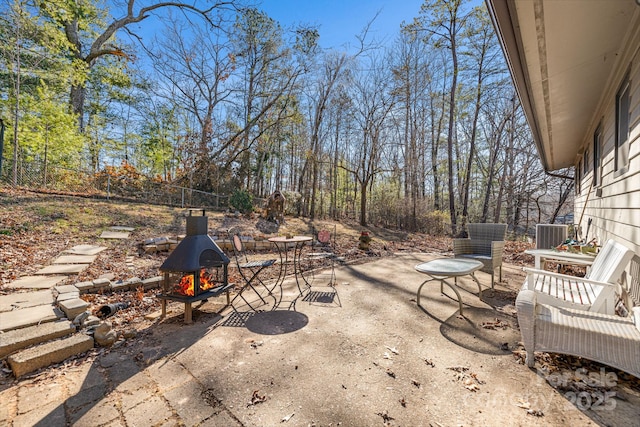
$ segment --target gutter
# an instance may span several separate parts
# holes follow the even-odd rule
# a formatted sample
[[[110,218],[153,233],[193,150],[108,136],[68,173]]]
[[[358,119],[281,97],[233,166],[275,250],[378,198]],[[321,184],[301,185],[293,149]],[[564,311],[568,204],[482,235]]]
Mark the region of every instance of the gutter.
[[[544,170],[551,176],[556,176],[549,172],[550,168],[547,161],[534,108],[533,101],[529,96],[528,91],[531,87],[525,58],[519,54],[523,49],[518,27],[515,0],[484,0],[491,19],[495,33],[500,43],[512,80],[514,87],[524,111]],[[557,177],[569,179],[566,175]]]

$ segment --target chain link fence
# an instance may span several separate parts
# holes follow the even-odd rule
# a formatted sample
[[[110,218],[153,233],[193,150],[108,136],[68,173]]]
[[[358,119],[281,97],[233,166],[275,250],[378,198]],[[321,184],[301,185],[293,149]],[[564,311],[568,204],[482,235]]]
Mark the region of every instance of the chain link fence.
[[[14,174],[14,165],[12,159],[3,158],[0,170],[0,184],[41,192],[88,196],[107,199],[117,199],[145,203],[176,206],[184,208],[195,207],[202,207],[218,210],[226,210],[229,206],[229,196],[217,194],[155,181],[145,177],[135,179],[124,176],[114,176],[105,172],[93,173],[85,171],[47,165],[42,162],[19,162]]]

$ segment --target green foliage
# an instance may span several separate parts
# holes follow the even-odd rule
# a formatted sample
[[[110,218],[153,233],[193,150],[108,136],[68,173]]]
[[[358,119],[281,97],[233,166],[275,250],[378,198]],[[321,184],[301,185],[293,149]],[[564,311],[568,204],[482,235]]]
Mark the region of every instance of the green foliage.
[[[28,96],[24,103],[25,109],[31,114],[25,114],[19,124],[19,130],[21,145],[27,159],[47,159],[47,162],[55,162],[58,166],[77,167],[79,158],[78,153],[82,150],[84,143],[84,137],[78,132],[75,117],[68,112],[67,104],[53,93],[43,84],[37,90],[35,96]]]
[[[236,190],[231,196],[229,200],[230,206],[240,212],[245,214],[253,211],[253,197],[248,191],[244,190]]]

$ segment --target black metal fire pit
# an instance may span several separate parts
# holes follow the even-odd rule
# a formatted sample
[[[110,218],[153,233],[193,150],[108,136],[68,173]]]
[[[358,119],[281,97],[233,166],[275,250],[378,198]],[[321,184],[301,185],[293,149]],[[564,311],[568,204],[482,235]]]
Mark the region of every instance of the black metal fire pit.
[[[158,297],[162,299],[162,316],[166,317],[166,304],[168,299],[185,303],[184,323],[192,323],[192,310],[191,303],[214,297],[226,292],[227,296],[227,304],[230,304],[229,291],[232,286],[228,284],[228,269],[229,259],[208,234],[208,219],[205,215],[205,209],[191,209],[186,220],[186,236],[171,253],[159,269],[163,275],[162,292]]]

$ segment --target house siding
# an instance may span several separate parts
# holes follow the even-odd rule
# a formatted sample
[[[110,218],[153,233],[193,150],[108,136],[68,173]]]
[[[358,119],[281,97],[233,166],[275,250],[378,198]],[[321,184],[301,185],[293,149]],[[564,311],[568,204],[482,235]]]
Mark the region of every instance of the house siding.
[[[608,92],[603,95],[602,105],[593,123],[592,128],[583,144],[582,151],[576,160],[576,167],[581,166],[582,154],[587,150],[591,153],[593,149],[593,136],[598,126],[602,124],[601,169],[601,184],[594,188],[592,184],[594,170],[592,162],[586,174],[581,175],[580,189],[575,200],[575,220],[580,223],[582,233],[581,238],[585,237],[588,219],[592,220],[587,239],[597,238],[598,243],[602,245],[608,238],[613,238],[628,246],[640,255],[640,54],[637,46],[640,46],[640,38],[637,33],[628,46],[630,50],[615,72]],[[628,170],[623,174],[616,174],[614,168],[616,115],[615,94],[628,70],[630,79],[629,154]]]

